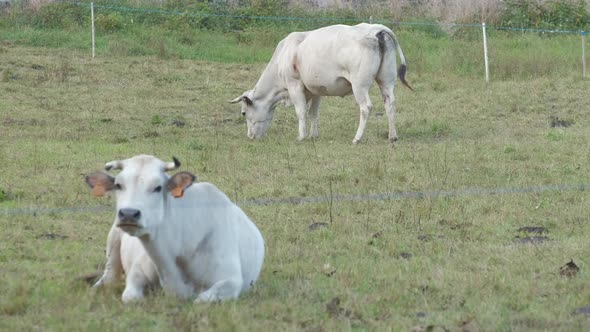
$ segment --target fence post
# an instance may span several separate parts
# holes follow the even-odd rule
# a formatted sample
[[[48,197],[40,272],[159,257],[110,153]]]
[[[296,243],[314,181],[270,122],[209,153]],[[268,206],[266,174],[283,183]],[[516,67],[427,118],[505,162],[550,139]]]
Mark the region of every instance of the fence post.
[[[373,19],[371,15],[369,18],[369,23],[372,24],[373,23]]]
[[[90,3],[91,7],[91,22],[92,40],[92,58],[95,58],[95,26],[94,11],[94,7],[93,2]]]
[[[485,22],[482,22],[483,38],[484,54],[485,72],[485,76],[486,82],[489,82],[489,69],[488,54],[487,41],[486,30],[486,26]]]
[[[585,32],[583,31],[581,31],[582,49],[582,60],[583,74],[583,78],[587,77],[586,76],[586,65],[585,46]]]

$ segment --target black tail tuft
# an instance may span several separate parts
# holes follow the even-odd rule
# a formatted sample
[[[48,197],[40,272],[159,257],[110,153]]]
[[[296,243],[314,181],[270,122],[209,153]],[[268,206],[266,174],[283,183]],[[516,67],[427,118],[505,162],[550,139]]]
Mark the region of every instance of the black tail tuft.
[[[407,67],[405,64],[403,64],[399,66],[398,71],[398,76],[400,80],[404,85],[410,89],[410,90],[415,91],[408,83],[405,78]]]

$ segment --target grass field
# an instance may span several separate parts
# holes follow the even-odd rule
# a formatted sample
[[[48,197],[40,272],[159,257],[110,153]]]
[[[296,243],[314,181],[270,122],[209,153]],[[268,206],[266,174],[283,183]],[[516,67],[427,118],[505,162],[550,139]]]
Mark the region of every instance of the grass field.
[[[136,56],[116,51],[123,42],[115,40],[93,60],[86,49],[36,45],[28,38],[38,33],[7,30],[0,40],[0,330],[214,330],[311,331],[356,330],[429,331],[438,329],[476,331],[589,330],[590,318],[572,312],[590,304],[589,194],[583,190],[378,200],[344,201],[296,204],[242,205],[265,236],[267,252],[262,274],[254,289],[236,301],[210,305],[194,305],[156,292],[143,303],[124,305],[119,301],[123,286],[94,292],[78,276],[91,272],[104,262],[105,239],[114,215],[114,200],[92,198],[82,176],[103,167],[105,162],[147,152],[166,160],[175,156],[202,181],[212,182],[238,202],[259,198],[322,197],[416,191],[428,192],[588,183],[590,154],[589,81],[581,79],[577,64],[577,40],[536,37],[499,37],[494,41],[515,53],[496,51],[492,82],[486,85],[476,69],[462,68],[449,45],[469,59],[478,55],[478,42],[467,39],[450,45],[399,34],[410,65],[407,77],[417,92],[397,86],[399,142],[391,146],[386,138],[387,122],[376,91],[372,91],[376,108],[360,145],[351,144],[360,113],[351,97],[324,99],[320,112],[320,139],[297,143],[297,120],[292,108],[279,108],[267,137],[259,141],[246,140],[246,126],[237,106],[226,103],[254,85],[265,63],[256,59],[272,53],[271,43],[231,46],[232,35],[223,36],[228,56],[222,62],[203,60],[216,54],[184,57],[168,53]],[[562,276],[559,268],[572,259],[581,268],[575,277]],[[544,234],[530,234],[517,229],[527,226],[545,227]],[[523,239],[528,236],[545,236],[547,241],[531,243]],[[34,207],[49,209],[34,213],[13,209]],[[261,56],[230,57],[233,51]],[[312,223],[328,223],[326,227],[310,229]]]

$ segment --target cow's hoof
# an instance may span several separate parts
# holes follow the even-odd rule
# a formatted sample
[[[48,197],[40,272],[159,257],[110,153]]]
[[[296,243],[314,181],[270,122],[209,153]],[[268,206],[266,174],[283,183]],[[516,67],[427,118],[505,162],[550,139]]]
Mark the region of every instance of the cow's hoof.
[[[140,301],[143,299],[143,295],[141,291],[137,290],[133,290],[125,289],[125,290],[122,295],[122,302],[125,303],[130,303]]]
[[[98,289],[104,286],[104,282],[103,282],[102,278],[100,279],[95,283],[94,284],[91,288],[94,289]]]
[[[396,136],[397,137],[393,137],[389,139],[391,143],[394,143],[398,141],[398,137]]]
[[[353,138],[352,144],[356,145],[357,144],[361,141],[360,140],[354,139]]]
[[[193,304],[199,304],[215,302],[219,302],[222,300],[215,294],[213,294],[209,292],[206,291],[202,293],[194,300]]]

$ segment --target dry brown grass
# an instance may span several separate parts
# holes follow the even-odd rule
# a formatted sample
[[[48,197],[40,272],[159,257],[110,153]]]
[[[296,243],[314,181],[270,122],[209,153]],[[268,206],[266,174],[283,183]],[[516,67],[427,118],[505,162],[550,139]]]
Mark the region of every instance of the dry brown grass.
[[[309,0],[305,1],[289,0],[289,5],[296,7],[330,9],[363,9],[373,11],[387,11],[387,14],[397,19],[407,18],[407,16],[422,17],[434,19],[443,23],[471,23],[479,21],[483,21],[491,23],[497,23],[506,7],[506,1],[500,0],[428,0],[424,1],[410,0],[385,1],[381,0]],[[535,3],[537,7],[545,7],[556,1],[554,0],[536,0]],[[578,4],[577,0],[560,0]],[[590,11],[590,3],[586,5]]]
[[[22,1],[23,7],[24,7],[34,11],[38,11],[42,6],[55,2],[55,0],[24,0]]]
[[[400,0],[402,1],[391,2],[387,5],[391,15],[403,16],[410,15],[432,18],[444,23],[471,23],[477,20],[494,21],[498,19],[503,8],[503,2],[499,1],[479,0],[453,0],[449,1],[443,0],[435,0],[427,1],[422,4],[418,4],[413,0]]]

